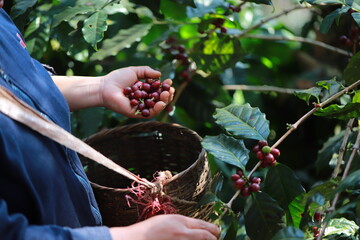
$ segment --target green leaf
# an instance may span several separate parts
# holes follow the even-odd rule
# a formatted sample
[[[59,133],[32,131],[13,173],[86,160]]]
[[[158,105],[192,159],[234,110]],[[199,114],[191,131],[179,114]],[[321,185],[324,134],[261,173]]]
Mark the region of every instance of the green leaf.
[[[263,190],[279,203],[280,207],[281,207],[287,212],[289,212],[288,206],[295,198],[297,196],[305,192],[305,190],[302,185],[300,181],[293,171],[293,170],[286,166],[282,164],[278,164],[274,167],[269,169],[266,175],[265,181],[264,182],[264,186]]]
[[[329,221],[329,222],[326,229],[326,236],[334,234],[342,234],[350,236],[351,235],[355,235],[357,232],[359,228],[359,226],[353,221],[349,220],[345,218],[334,218]]]
[[[357,91],[356,91],[352,99],[352,102],[355,103],[360,103],[360,90],[359,90]]]
[[[11,10],[11,17],[14,19],[20,16],[25,13],[28,9],[32,7],[36,4],[37,0],[15,0],[13,6]]]
[[[152,25],[153,24],[138,24],[128,29],[122,30],[121,30],[112,38],[104,40],[102,46],[99,51],[95,53],[91,56],[91,60],[101,60],[109,56],[113,56],[117,54],[123,49],[129,47],[133,44],[141,39],[141,37],[145,36],[148,32]]]
[[[265,119],[265,115],[257,108],[252,108],[249,104],[241,105],[237,105],[233,104],[223,108],[217,108],[214,116],[217,124],[221,126],[234,136],[238,138],[247,138],[259,140],[266,140],[270,132],[269,125],[269,121]]]
[[[32,57],[36,59],[41,59],[47,49],[49,40],[50,38],[50,25],[49,18],[46,16],[42,16],[40,15],[37,17],[30,23],[25,32],[24,37],[26,41],[27,48]]]
[[[344,78],[346,82],[347,85],[350,85],[360,79],[360,66],[359,68],[360,61],[360,51],[353,56],[351,58],[344,71]]]
[[[333,104],[323,109],[318,109],[314,114],[314,115],[319,116],[330,118],[332,118],[342,120],[348,120],[352,118],[356,118],[360,117],[360,103],[347,103],[346,105],[342,105],[340,106],[336,104]]]
[[[357,24],[358,25],[360,25],[360,13],[359,12],[355,12],[351,14],[354,20]],[[359,8],[358,10],[360,10]]]
[[[195,6],[187,8],[187,16],[190,18],[201,17],[204,15],[209,13],[210,12],[215,12],[215,9],[219,6],[223,5],[224,4],[224,0],[210,0],[212,1],[206,0],[194,0]]]
[[[206,72],[211,73],[218,73],[223,71],[223,69],[229,68],[234,66],[239,59],[241,55],[241,48],[240,41],[227,35],[219,34],[212,34],[208,40],[200,42],[194,47],[194,53],[189,56],[195,61],[198,68]]]
[[[249,159],[249,150],[245,146],[242,140],[238,140],[223,134],[216,136],[206,136],[202,141],[202,145],[208,152],[214,156],[216,160],[225,162],[232,165],[244,170],[247,163]]]
[[[351,8],[347,6],[343,6],[343,7],[337,9],[331,13],[326,16],[323,20],[320,27],[320,31],[325,34],[326,33],[328,32],[331,26],[335,20],[338,22],[341,15],[344,13],[349,12],[347,11]]]
[[[92,6],[84,5],[78,5],[76,6],[67,8],[58,14],[54,16],[52,27],[54,27],[58,26],[61,22],[65,21],[69,21],[79,14],[87,14],[90,12],[96,11],[94,10],[96,9]]]
[[[253,197],[249,197],[246,203],[244,211],[245,217],[245,224],[247,235],[253,240],[258,240],[271,239],[281,228],[285,227],[284,216],[284,212],[282,208],[278,204],[278,203],[267,194],[263,192],[259,192],[251,195]]]
[[[175,1],[169,0],[162,0],[161,3],[160,7],[161,11],[167,19],[172,19],[182,21],[186,19],[187,18],[186,11],[186,5],[182,4],[184,3],[179,3]]]
[[[304,199],[306,193],[302,193],[294,198],[292,202],[288,205],[289,212],[292,220],[293,226],[299,228],[301,222],[302,216],[305,210],[305,206]]]
[[[319,97],[321,93],[321,88],[317,87],[312,87],[312,88],[304,90],[300,90],[294,91],[294,95],[303,100],[307,102],[308,105],[310,100],[311,97],[315,97],[317,100],[318,103],[320,101],[319,98]]]
[[[349,175],[342,181],[340,183],[337,189],[336,188],[336,192],[342,192],[346,190],[347,188],[348,190],[355,189],[359,189],[360,187],[360,170],[357,170]]]
[[[84,21],[84,25],[82,29],[82,32],[87,43],[88,42],[96,51],[97,49],[97,43],[101,41],[104,35],[104,33],[107,29],[107,24],[106,22],[107,18],[107,14],[104,13],[100,11],[93,13],[89,18],[88,18]]]
[[[276,235],[270,240],[298,240],[304,240],[305,238],[305,234],[300,229],[290,226],[289,226],[277,232]]]

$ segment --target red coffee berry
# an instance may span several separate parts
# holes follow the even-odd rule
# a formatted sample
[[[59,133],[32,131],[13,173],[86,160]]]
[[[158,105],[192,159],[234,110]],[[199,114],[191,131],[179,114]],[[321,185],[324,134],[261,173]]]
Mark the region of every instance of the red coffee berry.
[[[262,160],[263,160],[265,155],[264,154],[262,151],[258,151],[256,154],[257,159]]]
[[[239,169],[236,171],[236,175],[237,174],[241,177],[245,176],[244,175],[243,171],[241,170],[243,169]]]
[[[274,167],[276,165],[277,161],[275,159],[274,161],[268,164],[266,164],[270,167]]]
[[[261,148],[268,145],[267,141],[265,140],[260,140],[258,143],[258,144]]]
[[[239,190],[243,188],[245,184],[245,180],[242,178],[240,178],[236,180],[234,184],[235,188]]]
[[[274,149],[271,149],[270,153],[276,158],[278,158],[280,155],[280,150],[276,148],[272,148]]]
[[[154,107],[155,103],[154,101],[150,99],[146,99],[145,101],[145,105],[147,108],[151,108]]]
[[[245,188],[242,188],[240,194],[242,195],[240,196],[246,197],[250,195],[250,191],[248,187],[243,187]]]
[[[132,91],[134,92],[141,89],[140,88],[138,85],[132,85],[131,88]]]
[[[233,174],[231,177],[232,181],[236,182],[235,181],[237,180],[241,178],[242,177],[237,174]]]
[[[177,48],[180,53],[184,53],[186,49],[185,48],[183,45],[179,45]]]
[[[249,191],[255,193],[259,191],[260,189],[260,185],[256,183],[251,183],[250,188],[249,186]]]
[[[260,184],[261,180],[261,178],[255,177],[254,176],[251,180],[252,183],[255,183]]]
[[[262,161],[260,165],[260,167],[265,168],[269,166],[266,162]]]
[[[315,212],[314,215],[314,220],[317,221],[321,221],[322,217],[322,214],[319,212]]]
[[[134,98],[137,99],[141,99],[143,95],[141,90],[137,90],[135,91],[134,92]]]
[[[156,102],[160,100],[160,96],[158,92],[155,92],[151,93],[149,97],[152,98],[154,98],[152,99]]]
[[[157,80],[149,78],[145,80],[146,83],[151,84]]]
[[[150,116],[150,112],[149,109],[143,109],[141,112],[142,116],[146,117]]]
[[[274,156],[270,153],[266,154],[265,155],[263,159],[264,161],[265,162],[269,164],[273,162],[275,160]]]
[[[130,95],[132,91],[131,87],[125,87],[123,90],[124,95]]]
[[[253,148],[252,150],[255,154],[262,149],[260,147],[257,143]]]
[[[227,33],[227,29],[225,27],[221,27],[220,29],[221,33],[225,33],[223,34]]]
[[[163,83],[161,87],[163,91],[169,91],[170,89],[170,85],[165,83]]]
[[[142,111],[144,108],[145,110],[145,105],[142,101],[140,104],[139,102],[139,106],[138,104],[137,110]]]
[[[149,94],[145,91],[143,90],[141,91],[142,95],[143,100],[144,99],[148,98]]]
[[[158,90],[161,84],[160,80],[157,80],[151,84],[151,90],[156,91]]]
[[[131,99],[130,103],[131,107],[132,105],[133,107],[138,105],[139,103],[140,102],[136,99]]]
[[[170,37],[166,39],[166,43],[169,44],[171,44],[175,42],[176,40],[176,38],[174,37]]]
[[[170,112],[174,110],[174,109],[173,105],[167,105],[165,108],[166,113],[167,112]]]
[[[145,83],[142,84],[142,90],[148,92],[150,91],[151,85],[150,84],[145,82]]]
[[[344,45],[346,45],[346,43],[348,39],[348,37],[344,35],[341,35],[339,39],[340,43]]]

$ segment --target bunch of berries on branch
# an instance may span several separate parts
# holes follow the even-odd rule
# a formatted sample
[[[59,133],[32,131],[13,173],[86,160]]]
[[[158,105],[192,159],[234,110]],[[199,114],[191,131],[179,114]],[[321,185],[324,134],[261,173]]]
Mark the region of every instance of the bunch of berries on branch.
[[[267,167],[272,167],[276,165],[277,161],[276,159],[280,156],[280,151],[276,148],[270,148],[268,145],[267,141],[264,140],[260,140],[253,148],[253,152],[254,152],[258,160],[261,161],[261,165],[260,166],[264,168]]]
[[[123,88],[124,95],[130,99],[130,103],[132,107],[136,107],[136,113],[146,117],[150,116],[150,109],[153,108],[156,102],[160,101],[160,96],[163,91],[169,91],[171,86],[167,83],[163,83],[157,79],[150,79],[150,78],[143,81],[138,81],[130,87]]]
[[[250,180],[245,177],[243,171],[241,170],[237,170],[236,173],[231,176],[231,178],[234,183],[234,188],[235,188],[241,191],[240,192],[241,196],[245,197],[249,196],[251,192],[255,193],[261,190],[260,189],[261,178],[256,177],[252,177]]]

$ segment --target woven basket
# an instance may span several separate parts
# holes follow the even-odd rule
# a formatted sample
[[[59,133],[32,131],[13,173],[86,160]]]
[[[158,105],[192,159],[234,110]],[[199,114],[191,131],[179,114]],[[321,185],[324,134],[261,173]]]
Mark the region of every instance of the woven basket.
[[[165,184],[163,190],[166,195],[170,196],[179,214],[207,220],[210,213],[210,205],[199,207],[197,203],[210,187],[211,177],[205,150],[201,146],[201,138],[197,133],[185,127],[175,124],[156,122],[151,121],[128,125],[100,132],[84,140],[88,144],[121,166],[144,178],[151,181],[156,172],[167,170],[171,172],[173,177]],[[81,159],[87,175],[90,181],[103,218],[104,226],[125,226],[137,222],[139,217],[138,208],[135,203],[128,206],[125,196],[131,194],[128,189],[131,185],[131,181],[119,174],[81,156]]]

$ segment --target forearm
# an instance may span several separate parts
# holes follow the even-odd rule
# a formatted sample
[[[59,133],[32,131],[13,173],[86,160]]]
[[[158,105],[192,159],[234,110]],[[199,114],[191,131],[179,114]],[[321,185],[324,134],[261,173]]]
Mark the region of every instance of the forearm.
[[[71,111],[75,111],[81,109],[91,107],[102,106],[102,98],[100,89],[102,82],[102,77],[96,77],[74,76],[51,76],[57,86],[63,94],[67,101]]]

